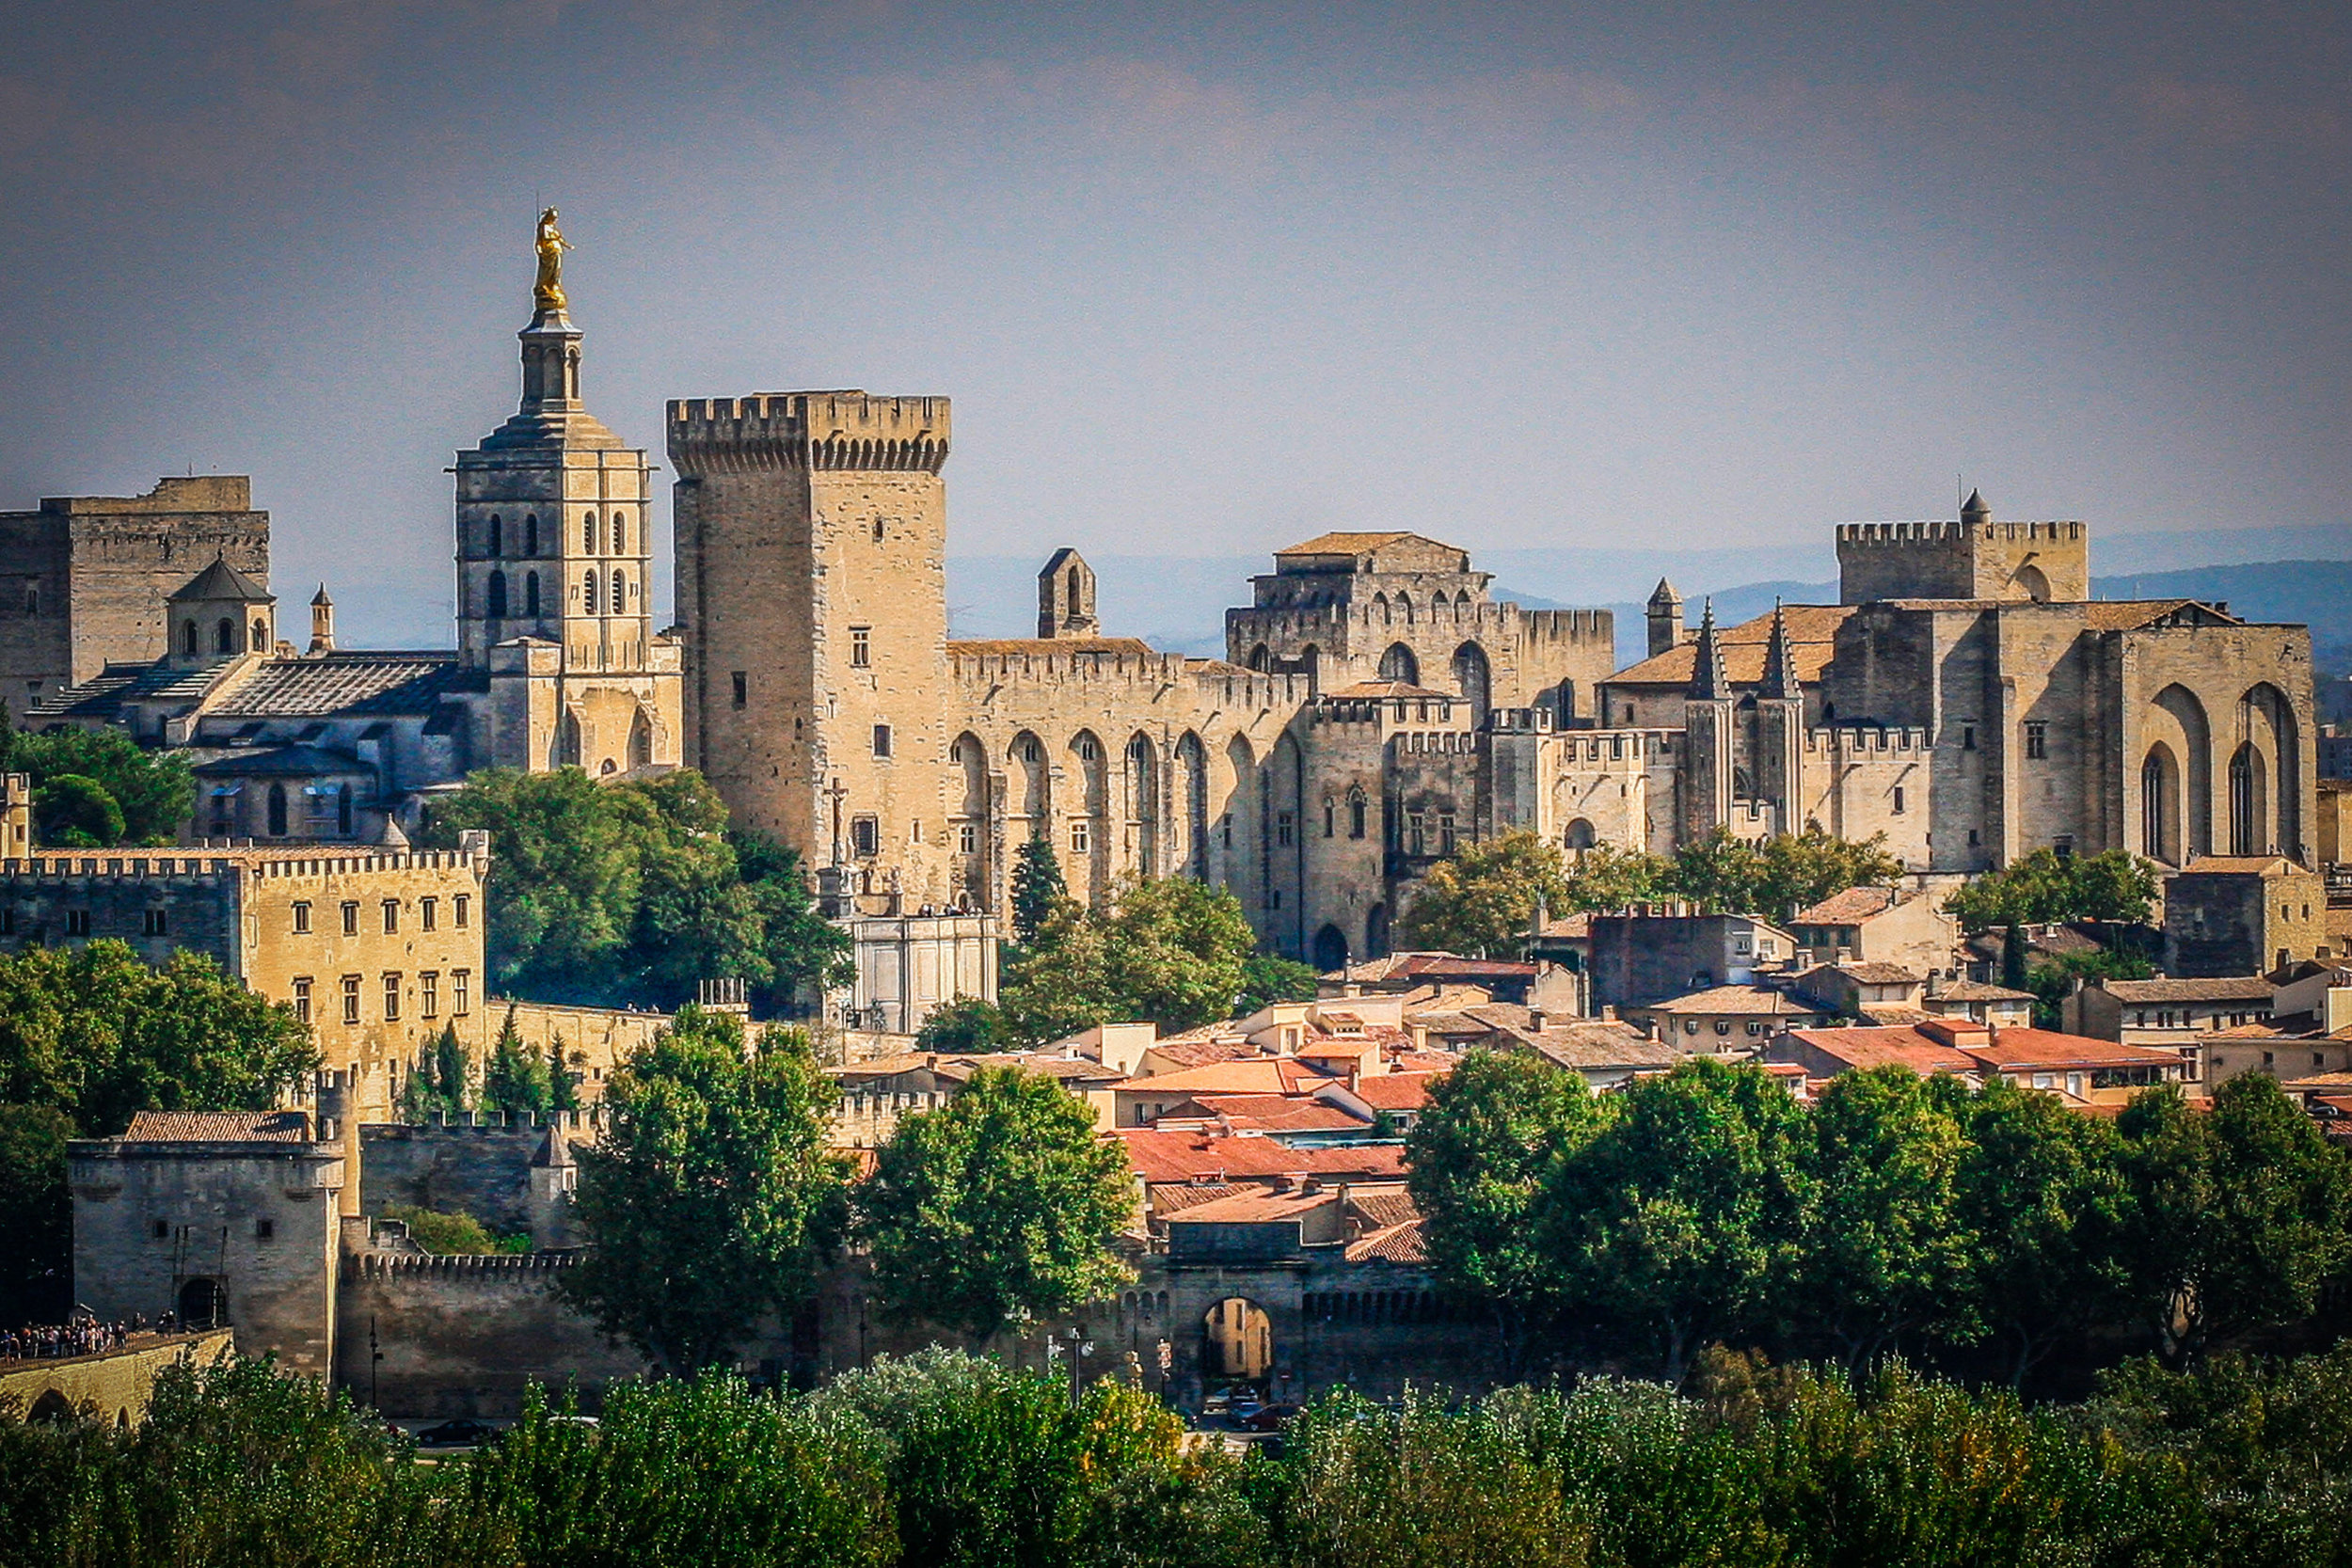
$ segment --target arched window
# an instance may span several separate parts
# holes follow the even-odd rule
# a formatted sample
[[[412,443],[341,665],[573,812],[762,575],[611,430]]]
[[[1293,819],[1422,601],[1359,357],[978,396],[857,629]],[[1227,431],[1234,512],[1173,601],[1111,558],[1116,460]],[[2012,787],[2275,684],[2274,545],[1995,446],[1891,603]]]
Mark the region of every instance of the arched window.
[[[2144,762],[2141,776],[2142,853],[2152,860],[2173,862],[2177,856],[2177,784],[2169,751],[2160,744],[2151,749]]]
[[[274,782],[269,788],[266,799],[266,814],[267,832],[270,837],[285,837],[288,832],[287,794],[282,784]]]
[[[612,575],[611,612],[617,614],[625,613],[627,607],[627,579],[623,572],[616,569]]]
[[[1361,787],[1351,787],[1348,799],[1349,836],[1354,839],[1364,839],[1367,830],[1367,799]]]
[[[183,624],[183,651],[184,655],[193,656],[199,652],[199,630],[196,623],[192,620]]]
[[[507,578],[502,571],[495,570],[489,575],[486,585],[486,617],[494,620],[503,618],[508,612]]]
[[[535,618],[541,613],[541,595],[539,576],[534,570],[527,574],[525,580],[525,615]]]
[[[588,553],[596,553],[597,546],[596,541],[597,531],[596,515],[592,511],[583,518],[582,549]]]
[[[624,514],[617,511],[611,515],[610,522],[612,552],[615,554],[627,554],[627,521]]]
[[[252,633],[251,647],[257,650],[266,649],[268,641],[268,631],[266,622],[257,618],[252,625]]]
[[[534,557],[539,554],[538,521],[534,514],[527,515],[525,523],[523,555]]]
[[[486,555],[495,558],[503,554],[502,519],[499,515],[492,515],[488,521],[486,532]]]
[[[1326,925],[1317,932],[1313,944],[1313,961],[1317,969],[1327,973],[1342,969],[1347,964],[1348,955],[1346,937],[1335,926]]]
[[[2248,856],[2265,852],[2259,755],[2250,743],[2240,746],[2229,763],[2228,783],[2232,855]]]
[[[1418,686],[1420,682],[1418,660],[1412,649],[1401,642],[1391,645],[1383,654],[1378,666],[1378,677],[1382,680]]]
[[[215,653],[228,654],[233,652],[234,633],[234,623],[230,618],[223,617],[217,623],[215,629]]]
[[[598,574],[592,568],[583,576],[583,612],[593,616],[598,612]]]

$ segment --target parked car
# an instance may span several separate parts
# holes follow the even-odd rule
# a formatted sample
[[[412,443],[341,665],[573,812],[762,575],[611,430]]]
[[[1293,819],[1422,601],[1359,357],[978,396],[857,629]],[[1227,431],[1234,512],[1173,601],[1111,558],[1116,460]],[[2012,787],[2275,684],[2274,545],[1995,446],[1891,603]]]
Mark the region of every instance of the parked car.
[[[1255,1433],[1272,1433],[1279,1431],[1303,1411],[1302,1407],[1293,1403],[1275,1403],[1257,1408],[1240,1419],[1240,1424],[1244,1430]]]
[[[421,1430],[416,1436],[421,1446],[436,1448],[478,1445],[497,1435],[498,1429],[481,1421],[458,1417]]]

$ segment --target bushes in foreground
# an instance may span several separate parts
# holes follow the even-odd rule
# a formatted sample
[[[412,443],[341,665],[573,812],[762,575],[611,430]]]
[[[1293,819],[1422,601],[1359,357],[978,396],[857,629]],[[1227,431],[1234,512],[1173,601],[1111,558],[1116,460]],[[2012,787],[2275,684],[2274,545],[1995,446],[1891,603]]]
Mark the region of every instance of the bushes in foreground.
[[[1073,1408],[1061,1384],[952,1352],[883,1362],[811,1395],[770,1397],[725,1374],[616,1387],[593,1425],[542,1394],[503,1437],[471,1456],[431,1463],[345,1402],[253,1362],[166,1376],[150,1424],[135,1432],[0,1419],[0,1563],[384,1565],[878,1568],[1222,1568],[1248,1563],[1295,1568],[1663,1568],[1683,1564],[2224,1564],[2251,1568],[2343,1562],[2352,1551],[2352,1347],[2288,1363],[2221,1356],[2189,1376],[2138,1362],[2113,1374],[2087,1405],[2040,1409],[1889,1368],[1865,1385],[1716,1351],[1700,1358],[1685,1396],[1655,1385],[1595,1381],[1567,1391],[1512,1388],[1460,1408],[1418,1399],[1391,1408],[1336,1394],[1297,1420],[1279,1452],[1238,1459],[1186,1446],[1176,1421],[1137,1388],[1098,1384]]]

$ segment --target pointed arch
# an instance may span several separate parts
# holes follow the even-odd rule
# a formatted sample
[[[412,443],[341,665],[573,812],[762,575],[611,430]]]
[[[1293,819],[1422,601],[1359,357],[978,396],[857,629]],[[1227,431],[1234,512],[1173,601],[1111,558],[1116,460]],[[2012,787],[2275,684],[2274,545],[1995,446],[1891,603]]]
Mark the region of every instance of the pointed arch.
[[[1400,619],[1407,627],[1415,625],[1415,611],[1414,603],[1408,592],[1400,591],[1395,597],[1394,603]]]
[[[2161,740],[2149,747],[2141,767],[2140,852],[2149,859],[2177,866],[2182,864],[2181,770],[2179,761],[2171,748]]]
[[[2202,701],[2188,689],[2176,683],[2161,689],[2153,700],[2145,729],[2176,751],[2179,761],[2179,844],[2184,860],[2212,852],[2215,841],[2214,751],[2210,721]]]
[[[1018,784],[1016,799],[1025,828],[1024,838],[1047,832],[1050,803],[1050,766],[1042,740],[1034,733],[1025,729],[1015,736],[1007,758]]]
[[[1378,667],[1378,678],[1384,681],[1393,681],[1415,686],[1420,685],[1420,672],[1417,655],[1406,643],[1399,641],[1391,644],[1382,654]]]
[[[651,766],[653,759],[653,728],[644,705],[640,705],[633,709],[627,744],[627,753],[629,768],[638,769]]]
[[[1470,704],[1473,727],[1483,725],[1490,701],[1490,664],[1481,645],[1473,641],[1459,644],[1452,658],[1452,672],[1455,689]]]
[[[2265,797],[2264,758],[2251,740],[2241,743],[2233,755],[2228,768],[2229,852],[2234,856],[2251,856],[2265,853],[2266,818]]]
[[[1318,972],[1328,973],[1343,969],[1347,963],[1349,955],[1346,937],[1335,925],[1326,924],[1316,933],[1313,944],[1311,961]]]
[[[1267,644],[1261,642],[1254,646],[1248,657],[1247,667],[1256,673],[1271,673],[1273,661],[1271,652]]]
[[[2266,681],[2249,688],[2242,699],[2245,713],[2240,730],[2264,756],[2264,824],[2258,835],[2264,839],[2263,852],[2277,852],[2300,861],[2305,858],[2300,816],[2300,729],[2293,705],[2282,690]]]
[[[1205,748],[1197,732],[1185,731],[1175,747],[1177,805],[1182,812],[1180,842],[1171,847],[1182,861],[1183,873],[1197,880],[1208,880],[1208,767]]]

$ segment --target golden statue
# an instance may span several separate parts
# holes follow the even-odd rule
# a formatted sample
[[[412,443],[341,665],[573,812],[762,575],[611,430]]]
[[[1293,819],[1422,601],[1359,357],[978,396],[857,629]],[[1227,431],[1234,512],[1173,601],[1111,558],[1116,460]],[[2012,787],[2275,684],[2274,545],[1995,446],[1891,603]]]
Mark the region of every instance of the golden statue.
[[[556,209],[550,207],[543,212],[538,221],[536,233],[537,273],[533,293],[535,308],[542,312],[564,310],[567,303],[561,282],[562,252],[571,248],[558,227]]]

